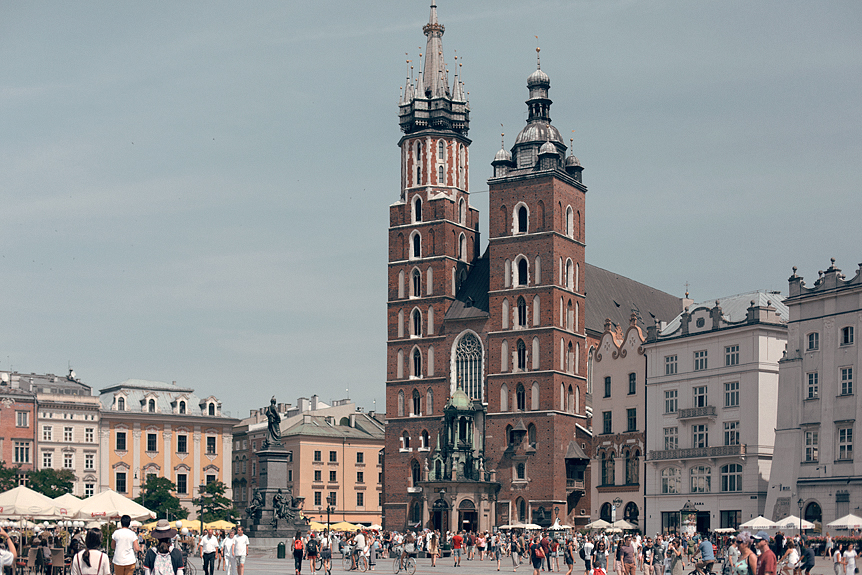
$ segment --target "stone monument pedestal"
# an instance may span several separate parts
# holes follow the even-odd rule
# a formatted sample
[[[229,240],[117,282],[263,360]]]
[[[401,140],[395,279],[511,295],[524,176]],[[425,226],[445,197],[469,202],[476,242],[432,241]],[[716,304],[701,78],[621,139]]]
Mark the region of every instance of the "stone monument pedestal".
[[[263,504],[247,520],[247,535],[256,541],[253,544],[259,547],[268,547],[271,539],[273,546],[286,539],[292,539],[298,531],[305,535],[309,528],[300,513],[304,498],[294,498],[288,486],[288,465],[291,455],[283,446],[277,444],[267,446],[257,453],[259,460],[259,488],[255,491],[262,496]],[[280,492],[295,516],[291,519],[279,518],[274,501]]]

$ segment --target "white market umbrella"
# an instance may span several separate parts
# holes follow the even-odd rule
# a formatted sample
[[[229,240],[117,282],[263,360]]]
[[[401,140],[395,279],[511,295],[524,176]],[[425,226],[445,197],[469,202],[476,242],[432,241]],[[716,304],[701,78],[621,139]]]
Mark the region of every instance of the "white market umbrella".
[[[862,529],[862,518],[859,517],[853,514],[849,514],[834,521],[827,524],[828,527],[843,529]]]
[[[632,524],[624,520],[616,520],[612,525],[613,528],[624,530],[631,530],[636,528]]]
[[[757,517],[746,522],[741,524],[740,528],[752,530],[764,530],[776,528],[776,524],[770,520],[762,516]]]
[[[50,498],[24,486],[19,486],[0,494],[0,517],[19,517],[52,518],[56,517],[57,511],[54,501]]]
[[[556,519],[554,523],[549,529],[550,530],[565,530],[572,529],[572,526],[567,525],[559,523],[559,519]]]
[[[802,529],[812,529],[816,526],[809,521],[803,520],[796,516],[792,515],[781,520],[776,523],[777,528],[784,529],[799,529],[801,524]]]
[[[139,504],[112,490],[108,489],[83,501],[75,516],[77,519],[88,520],[106,520],[119,518],[123,515],[128,515],[134,520],[147,520],[156,518],[156,514]]]
[[[68,493],[53,499],[53,501],[57,509],[57,516],[61,518],[69,519],[73,517],[84,502],[70,493]]]
[[[725,528],[719,528],[714,530],[715,533],[723,534],[727,534],[736,532],[736,529],[729,527]]]
[[[523,529],[528,530],[540,530],[543,528],[542,527],[536,524],[529,523],[522,525]]]
[[[601,519],[599,519],[586,525],[586,528],[599,530],[604,529],[611,527],[610,523]]]

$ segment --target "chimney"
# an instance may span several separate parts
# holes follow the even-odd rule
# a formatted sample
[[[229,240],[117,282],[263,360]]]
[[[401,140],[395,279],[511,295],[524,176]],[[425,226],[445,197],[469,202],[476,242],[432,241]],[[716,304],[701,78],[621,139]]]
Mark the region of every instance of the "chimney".
[[[356,427],[356,417],[355,413],[351,413],[349,417],[349,425],[352,429]]]
[[[315,394],[311,396],[311,410],[316,411],[318,408],[319,399],[318,395]]]

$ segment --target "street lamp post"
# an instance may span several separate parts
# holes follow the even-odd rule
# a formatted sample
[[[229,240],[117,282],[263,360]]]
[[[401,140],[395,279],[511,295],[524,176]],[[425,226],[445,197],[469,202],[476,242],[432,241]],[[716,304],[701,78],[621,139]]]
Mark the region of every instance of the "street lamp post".
[[[200,520],[200,535],[203,536],[203,525],[204,503],[204,492],[206,488],[206,484],[202,484],[199,486],[200,502],[201,509]]]
[[[327,537],[329,536],[330,530],[330,517],[331,513],[334,509],[333,510],[331,495],[328,495],[326,498],[327,508],[326,506],[327,518]]]
[[[799,525],[800,537],[804,536],[803,535],[803,524],[802,509],[804,502],[801,496],[798,500],[799,514]]]

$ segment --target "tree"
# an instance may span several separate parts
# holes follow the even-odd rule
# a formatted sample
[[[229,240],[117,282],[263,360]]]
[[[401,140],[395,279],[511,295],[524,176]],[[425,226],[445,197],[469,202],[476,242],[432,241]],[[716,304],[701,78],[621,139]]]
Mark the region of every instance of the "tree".
[[[192,502],[196,509],[200,509],[203,505],[203,521],[208,522],[219,520],[225,520],[230,521],[232,517],[239,516],[240,512],[233,506],[233,502],[229,498],[225,497],[226,487],[223,482],[217,481],[213,481],[205,486],[202,494]]]
[[[141,488],[141,495],[133,500],[156,513],[157,517],[173,519],[184,519],[188,517],[189,512],[181,506],[180,500],[174,494],[176,486],[173,482],[166,478],[153,475],[147,475],[147,479]]]
[[[60,469],[47,468],[29,473],[28,480],[30,489],[38,492],[51,498],[55,498],[67,493],[71,493],[73,489],[73,485],[75,477],[72,471],[68,469]]]
[[[5,492],[18,486],[18,475],[20,471],[20,465],[16,465],[15,467],[7,467],[5,461],[0,461],[0,492]]]

